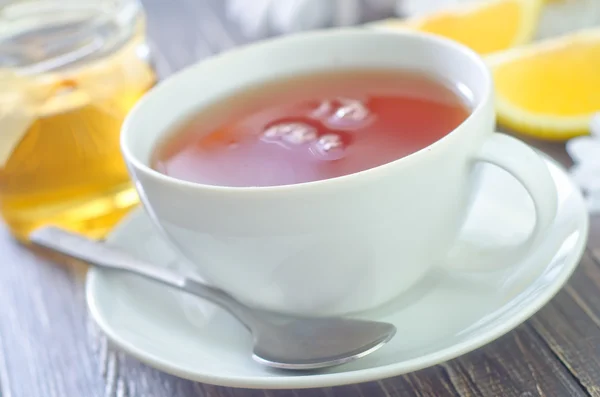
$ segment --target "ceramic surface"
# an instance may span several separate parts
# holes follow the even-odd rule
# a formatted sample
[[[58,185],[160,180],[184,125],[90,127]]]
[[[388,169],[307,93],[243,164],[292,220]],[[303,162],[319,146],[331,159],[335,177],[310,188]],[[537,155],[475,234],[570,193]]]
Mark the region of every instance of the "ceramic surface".
[[[122,138],[123,153],[142,201],[155,224],[183,255],[195,264],[196,273],[248,304],[276,311],[312,315],[355,312],[378,306],[411,287],[446,256],[468,211],[470,197],[477,184],[473,164],[479,162],[494,163],[510,172],[527,187],[536,205],[538,222],[532,238],[515,252],[504,249],[511,259],[522,257],[524,251],[534,245],[553,221],[556,208],[556,193],[545,165],[532,149],[516,139],[495,132],[492,78],[483,61],[471,50],[452,41],[435,36],[411,32],[396,33],[355,28],[298,33],[235,49],[192,66],[161,83],[137,104],[124,123]],[[428,147],[394,162],[347,176],[289,186],[234,188],[189,183],[162,175],[148,166],[153,148],[170,129],[194,112],[244,87],[281,77],[317,71],[366,67],[418,70],[450,81],[465,93],[473,106],[472,114],[455,130]],[[482,251],[472,252],[472,246],[464,245],[452,257],[456,259],[476,255],[489,265],[489,255]]]
[[[587,239],[588,217],[581,195],[562,169],[552,161],[546,160],[557,190],[558,209],[555,221],[546,231],[544,240],[522,261],[495,272],[471,273],[449,272],[443,268],[433,269],[416,285],[397,299],[377,309],[363,313],[362,317],[392,322],[398,327],[397,336],[379,351],[353,363],[317,373],[294,374],[266,369],[251,360],[251,337],[242,326],[226,313],[212,305],[135,277],[91,269],[87,281],[87,295],[89,307],[95,320],[114,343],[149,365],[178,376],[206,383],[249,388],[311,388],[362,382],[398,375],[443,362],[479,347],[506,333],[528,318],[553,297],[566,281],[580,260]],[[533,227],[534,212],[531,200],[522,187],[510,176],[497,168],[486,166],[482,171],[482,180],[474,200],[474,208],[462,230],[461,241],[486,249],[496,249],[513,245],[525,240]],[[189,269],[190,264],[179,258],[153,227],[145,214],[138,210],[108,238],[108,243],[161,266]]]

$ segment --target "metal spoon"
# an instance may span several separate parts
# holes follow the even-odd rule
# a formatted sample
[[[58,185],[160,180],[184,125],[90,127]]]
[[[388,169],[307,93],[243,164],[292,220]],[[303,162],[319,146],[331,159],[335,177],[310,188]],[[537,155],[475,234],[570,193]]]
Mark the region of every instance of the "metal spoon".
[[[253,357],[256,362],[272,367],[293,370],[305,370],[322,368],[343,364],[365,356],[379,349],[394,336],[396,329],[394,325],[387,323],[337,317],[304,318],[281,315],[250,308],[239,302],[223,291],[216,289],[167,269],[147,263],[117,249],[76,234],[54,227],[44,227],[34,231],[29,237],[33,243],[99,267],[130,272],[192,294],[213,302],[232,314],[250,330],[254,338]]]

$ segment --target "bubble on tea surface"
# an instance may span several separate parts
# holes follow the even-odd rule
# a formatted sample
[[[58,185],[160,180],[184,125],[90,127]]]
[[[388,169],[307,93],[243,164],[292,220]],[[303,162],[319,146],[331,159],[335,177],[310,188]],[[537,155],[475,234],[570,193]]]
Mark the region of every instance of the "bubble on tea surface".
[[[330,133],[322,136],[315,142],[311,150],[318,158],[331,161],[334,160],[338,160],[344,157],[346,147],[340,135],[334,133]]]
[[[332,114],[334,107],[334,103],[333,105],[332,101],[327,100],[323,100],[315,110],[310,113],[310,117],[318,119],[326,118]]]
[[[284,124],[276,124],[266,129],[263,134],[263,138],[266,140],[276,140],[280,138],[289,130],[289,126]]]
[[[317,136],[317,132],[315,128],[307,124],[296,122],[291,123],[282,123],[271,126],[263,133],[263,138],[268,141],[281,141],[293,145],[301,145],[313,141]]]
[[[368,108],[362,101],[350,99],[340,99],[339,102],[340,106],[336,108],[334,113],[327,119],[327,123],[329,126],[334,128],[349,129],[360,127],[369,121],[371,114]]]

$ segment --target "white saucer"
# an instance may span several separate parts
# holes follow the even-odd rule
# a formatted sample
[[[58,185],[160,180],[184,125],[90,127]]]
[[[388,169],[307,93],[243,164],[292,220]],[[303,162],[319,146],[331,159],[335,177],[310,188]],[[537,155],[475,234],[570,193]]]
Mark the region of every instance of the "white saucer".
[[[409,293],[382,308],[367,313],[365,317],[394,323],[398,329],[396,337],[387,345],[373,354],[349,364],[317,373],[293,373],[269,370],[251,360],[251,338],[245,329],[226,313],[212,305],[135,277],[111,272],[90,270],[87,281],[87,299],[93,317],[110,339],[127,352],[149,365],[177,376],[202,382],[227,386],[251,388],[297,388],[322,387],[368,381],[394,376],[437,364],[473,350],[503,335],[527,319],[553,297],[570,276],[580,259],[587,239],[588,217],[582,197],[563,170],[552,161],[547,160],[559,193],[559,207],[555,224],[540,247],[527,258],[525,266],[516,266],[492,273],[458,274],[440,270],[434,271]],[[533,205],[522,187],[504,172],[492,167],[486,167],[482,184],[476,198],[475,209],[466,226],[465,238],[491,245],[505,245],[523,237],[533,225]],[[159,265],[174,267],[185,266],[151,227],[150,221],[142,211],[136,211],[114,231],[107,242]]]

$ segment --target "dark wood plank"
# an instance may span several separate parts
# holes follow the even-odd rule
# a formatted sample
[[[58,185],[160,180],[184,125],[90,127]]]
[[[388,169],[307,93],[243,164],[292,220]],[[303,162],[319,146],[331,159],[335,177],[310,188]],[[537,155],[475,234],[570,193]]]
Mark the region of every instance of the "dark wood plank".
[[[69,267],[53,265],[12,241],[5,227],[0,226],[1,271],[0,282],[0,377],[2,397],[28,397],[103,396],[104,382],[99,374],[92,340],[88,340],[87,313],[82,285],[82,275]]]
[[[592,396],[600,396],[600,260],[594,260],[591,253],[587,252],[577,270],[566,287],[530,321],[535,330],[541,335],[556,355],[568,367],[570,371]]]
[[[600,258],[600,215],[595,215],[590,218],[590,227],[588,241],[588,248],[593,254],[596,259]]]
[[[573,376],[552,353],[544,342],[533,330],[529,324],[525,324],[496,342],[492,344],[444,365],[462,395],[467,396],[582,396],[587,395]]]

